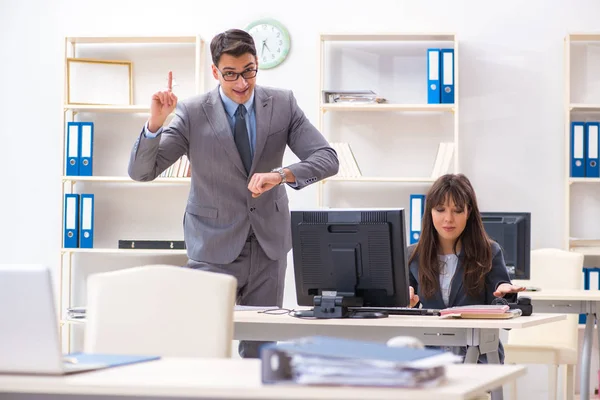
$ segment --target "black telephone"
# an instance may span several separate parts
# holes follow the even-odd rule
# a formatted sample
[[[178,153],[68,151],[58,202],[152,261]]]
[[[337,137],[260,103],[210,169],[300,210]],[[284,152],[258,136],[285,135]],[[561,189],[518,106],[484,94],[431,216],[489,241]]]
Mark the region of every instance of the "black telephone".
[[[522,313],[521,316],[528,316],[532,315],[533,309],[531,302],[531,297],[522,296],[518,297],[516,303],[510,303],[504,298],[499,297],[494,299],[492,302],[493,305],[508,305],[510,309],[520,309]]]

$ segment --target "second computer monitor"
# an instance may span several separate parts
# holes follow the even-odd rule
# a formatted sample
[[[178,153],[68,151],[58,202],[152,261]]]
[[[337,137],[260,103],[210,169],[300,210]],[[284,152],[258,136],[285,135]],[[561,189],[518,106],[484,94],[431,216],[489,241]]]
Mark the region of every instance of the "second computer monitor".
[[[346,306],[397,307],[405,307],[409,305],[409,275],[407,263],[404,209],[327,209],[323,210],[291,211],[294,268],[298,306],[315,306],[315,298],[322,299],[324,295],[341,297]]]
[[[527,212],[481,212],[484,228],[489,237],[498,243],[502,249],[506,265],[511,279],[530,280],[531,222],[531,214]]]

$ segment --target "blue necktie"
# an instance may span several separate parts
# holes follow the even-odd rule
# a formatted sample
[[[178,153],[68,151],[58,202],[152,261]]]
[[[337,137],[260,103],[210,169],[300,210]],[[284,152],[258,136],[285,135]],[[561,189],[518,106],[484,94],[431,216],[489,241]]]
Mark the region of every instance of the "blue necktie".
[[[234,136],[234,140],[247,174],[250,171],[252,160],[247,128],[245,119],[247,114],[245,106],[241,104],[237,108],[235,115]]]

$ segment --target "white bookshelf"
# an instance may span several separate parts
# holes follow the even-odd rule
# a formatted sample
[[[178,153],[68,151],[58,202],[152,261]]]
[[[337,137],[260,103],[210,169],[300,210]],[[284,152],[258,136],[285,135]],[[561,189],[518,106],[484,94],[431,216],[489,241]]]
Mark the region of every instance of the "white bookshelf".
[[[422,178],[418,177],[354,177],[340,177],[334,176],[323,180],[326,181],[336,181],[359,182],[386,182],[393,183],[391,182],[402,183],[432,183],[436,180],[435,178],[425,177]]]
[[[186,250],[163,250],[141,249],[129,249],[107,248],[62,248],[61,251],[64,254],[76,253],[103,254],[126,255],[136,256],[145,255],[155,256],[162,255],[186,255]]]
[[[600,214],[600,204],[596,205],[594,200],[600,192],[600,178],[571,177],[571,160],[570,156],[571,142],[571,121],[600,121],[600,91],[597,86],[600,82],[592,80],[597,76],[596,71],[600,64],[594,64],[594,60],[600,56],[600,33],[590,33],[581,32],[567,34],[564,40],[564,82],[565,88],[564,111],[564,159],[565,177],[564,181],[565,189],[565,227],[564,248],[570,251],[579,253],[585,256],[584,266],[591,266],[587,263],[600,256],[600,229],[595,222]],[[598,380],[593,373],[590,379],[590,385],[597,388]],[[579,398],[579,388],[577,384],[575,398]],[[579,324],[578,328],[581,333],[585,324]],[[582,337],[580,332],[579,339],[579,348],[581,348]]]
[[[352,104],[331,103],[327,104],[321,104],[321,112],[336,111],[351,111],[355,112],[360,111],[375,111],[379,112],[404,111],[408,112],[412,111],[417,112],[453,112],[455,109],[454,104]]]
[[[386,41],[405,42],[410,41],[433,42],[444,42],[455,41],[455,34],[449,33],[417,33],[395,32],[376,33],[374,32],[350,33],[343,33],[324,33],[320,35],[321,41],[366,41],[370,42],[381,41]]]
[[[588,104],[574,103],[570,103],[569,106],[569,111],[574,112],[600,112],[600,104]]]
[[[66,111],[83,112],[102,112],[137,113],[142,113],[149,114],[150,109],[148,105],[82,105],[66,104],[64,108]]]
[[[571,33],[566,35],[564,44],[565,98],[564,104],[565,122],[564,128],[565,148],[565,236],[564,245],[566,249],[589,256],[600,256],[600,228],[595,224],[589,224],[600,212],[600,206],[595,204],[593,200],[600,191],[600,178],[571,177],[571,122],[576,121],[600,121],[600,91],[598,87],[600,81],[590,77],[596,76],[595,71],[599,65],[593,63],[596,58],[600,56],[600,33],[587,33]],[[581,73],[587,70],[590,74]]]
[[[172,68],[175,82],[173,90],[180,100],[204,92],[204,68],[206,52],[204,39],[197,35],[181,36],[134,36],[66,37],[64,51],[65,77],[63,113],[63,129],[61,133],[62,163],[60,179],[62,204],[60,232],[59,305],[60,320],[65,322],[67,308],[80,305],[83,296],[79,296],[78,304],[73,303],[74,293],[84,291],[86,274],[150,263],[170,263],[177,264],[186,259],[186,250],[118,249],[118,239],[183,240],[183,227],[178,225],[168,227],[164,235],[170,237],[160,237],[163,225],[175,220],[175,224],[180,224],[191,178],[183,177],[160,177],[150,182],[136,182],[127,175],[129,154],[150,110],[151,94],[166,87],[167,74]],[[89,58],[105,60],[129,60],[132,66],[130,104],[68,104],[67,60],[71,58]],[[95,194],[94,215],[94,248],[64,248],[64,195],[70,193],[91,193]],[[66,129],[68,121],[94,121],[93,176],[66,176]],[[63,351],[72,351],[74,341],[72,324],[60,325]],[[165,205],[173,209],[165,217]]]
[[[191,183],[191,178],[181,177],[159,177],[152,181],[144,182],[135,181],[127,176],[62,176],[62,182],[92,182],[115,183],[119,183],[141,185],[173,184],[188,185]]]
[[[568,183],[571,184],[596,184],[600,183],[600,178],[575,178],[572,177],[568,178]]]
[[[331,143],[347,141],[342,133],[333,139],[331,131],[336,130],[335,123],[326,121],[327,118],[355,118],[360,115],[363,120],[379,121],[392,115],[415,116],[422,118],[438,118],[449,115],[451,119],[451,137],[442,141],[453,143],[453,157],[448,172],[459,172],[459,93],[460,89],[458,64],[459,56],[456,35],[451,33],[367,33],[322,33],[319,38],[319,72],[318,93],[319,99],[318,128]],[[322,96],[323,90],[349,90],[374,89],[370,87],[364,87],[359,83],[341,83],[346,87],[340,87],[333,83],[332,70],[337,70],[339,66],[327,66],[328,60],[336,57],[331,45],[351,49],[357,43],[365,54],[369,52],[364,46],[392,46],[399,49],[408,48],[409,57],[422,59],[421,69],[422,79],[419,83],[423,89],[418,95],[407,98],[388,98],[384,95],[387,101],[382,103],[325,103]],[[398,174],[389,173],[389,167],[384,175],[362,171],[359,177],[340,173],[318,183],[318,207],[329,206],[325,191],[335,191],[336,187],[344,182],[352,183],[429,185],[437,179],[432,172],[433,162],[438,148],[431,146],[424,158],[431,160],[425,169],[411,177],[411,168],[398,164]],[[454,48],[454,103],[427,104],[427,58],[426,51],[427,47]],[[384,135],[377,132],[369,132],[368,127],[363,134],[371,136],[383,146],[388,142],[399,138]],[[338,62],[345,67],[348,63],[346,58],[337,54]],[[388,79],[378,69],[371,72],[381,79]],[[430,131],[434,133],[437,129],[434,121]],[[420,47],[421,53],[415,53],[415,46]],[[356,160],[360,168],[360,160]],[[423,192],[421,187],[417,192]],[[368,125],[368,121],[361,125]]]

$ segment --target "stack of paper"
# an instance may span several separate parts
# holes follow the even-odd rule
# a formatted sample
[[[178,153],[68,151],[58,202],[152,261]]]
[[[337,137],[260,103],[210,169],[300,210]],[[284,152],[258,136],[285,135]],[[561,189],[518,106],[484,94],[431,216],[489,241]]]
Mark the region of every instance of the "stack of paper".
[[[325,358],[317,356],[311,356],[293,355],[291,365],[294,371],[294,383],[309,385],[337,385],[405,387],[409,388],[434,386],[440,383],[445,377],[443,366],[426,368],[409,365],[400,365],[396,363],[371,360],[349,360],[337,358]]]
[[[380,343],[315,336],[296,340],[292,342],[263,346],[261,353],[263,364],[263,383],[292,383],[304,385],[329,385],[396,387],[412,388],[436,386],[445,379],[445,366],[451,363],[461,362],[462,358],[451,353],[440,350],[390,347]]]
[[[371,90],[323,90],[323,103],[383,103],[387,100],[378,96],[377,93]]]

